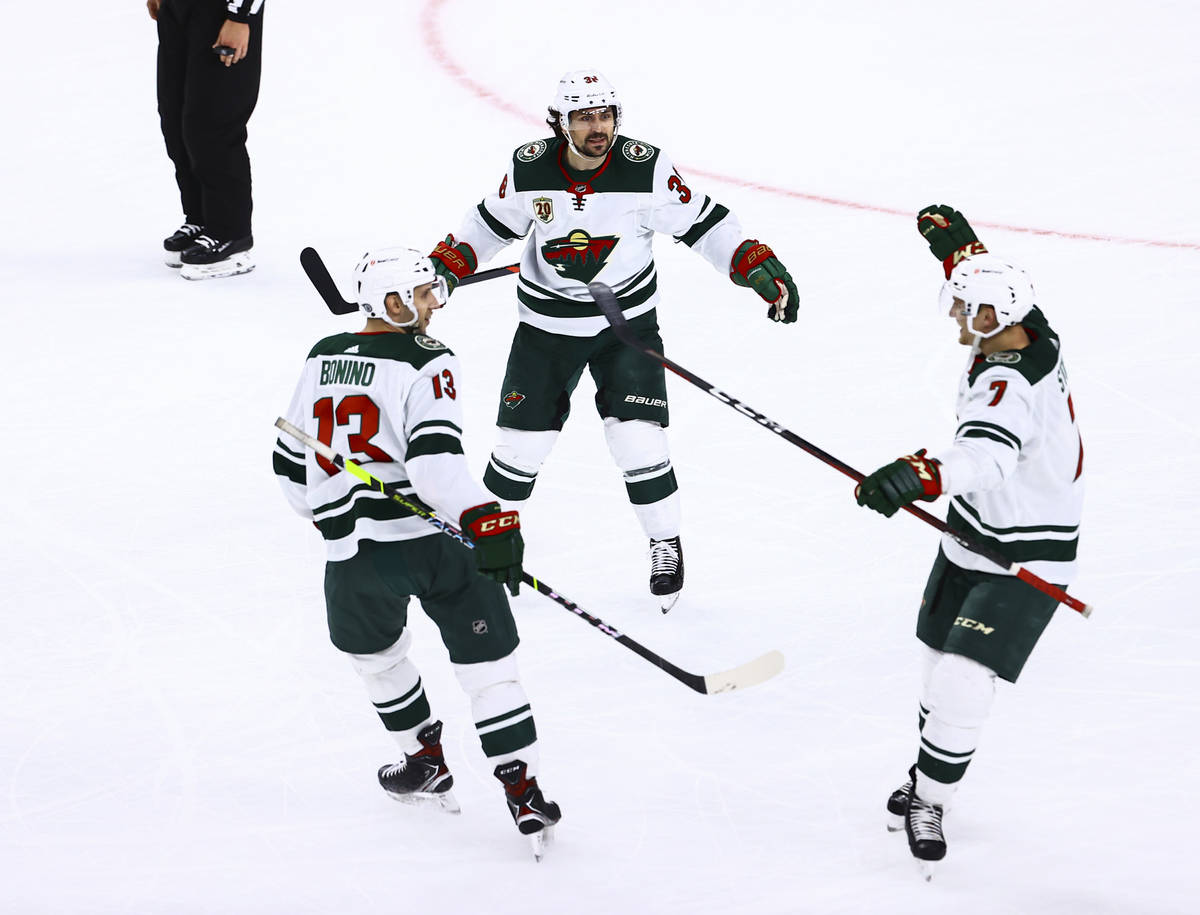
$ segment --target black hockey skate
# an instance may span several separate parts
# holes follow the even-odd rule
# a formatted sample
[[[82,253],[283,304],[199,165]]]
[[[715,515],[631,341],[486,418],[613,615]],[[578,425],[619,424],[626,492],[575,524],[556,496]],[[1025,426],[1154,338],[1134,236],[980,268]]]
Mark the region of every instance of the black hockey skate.
[[[530,838],[534,859],[540,862],[547,842],[551,834],[551,828],[562,818],[559,804],[545,800],[535,778],[526,778],[526,764],[519,759],[496,766],[494,775],[503,783],[509,810],[519,831]]]
[[[915,766],[910,771],[907,781],[892,792],[888,799],[886,807],[888,816],[886,827],[889,832],[898,832],[905,829],[905,818],[908,806],[908,802],[914,788]]]
[[[381,767],[378,773],[379,782],[389,796],[398,801],[414,805],[433,804],[450,813],[459,813],[461,809],[452,792],[453,778],[446,765],[440,741],[442,722],[436,721],[421,730],[417,736],[423,748],[415,754],[406,754],[403,762]]]
[[[921,866],[922,873],[926,881],[931,880],[933,873],[933,863],[941,860],[946,856],[947,847],[942,827],[943,806],[929,803],[921,799],[914,790],[909,797],[905,819],[905,828],[911,853]]]
[[[163,240],[163,246],[166,253],[165,258],[166,265],[170,267],[181,267],[181,253],[188,248],[195,244],[196,239],[203,232],[203,227],[195,224],[186,223],[181,226],[169,237]]]
[[[246,273],[255,267],[250,254],[253,244],[252,235],[232,240],[219,240],[207,234],[199,234],[192,245],[185,249],[180,256],[182,265],[181,274],[185,279],[194,280],[225,277]]]
[[[672,608],[678,599],[684,582],[684,564],[680,537],[659,540],[650,539],[650,592],[659,597],[661,609],[664,614]]]

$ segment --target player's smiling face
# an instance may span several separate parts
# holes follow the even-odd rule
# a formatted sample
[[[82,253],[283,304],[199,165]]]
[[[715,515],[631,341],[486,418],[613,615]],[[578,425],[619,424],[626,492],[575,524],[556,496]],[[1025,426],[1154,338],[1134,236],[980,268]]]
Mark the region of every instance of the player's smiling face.
[[[587,109],[571,112],[569,116],[569,133],[574,146],[582,155],[593,158],[600,158],[607,154],[613,143],[615,135],[615,109],[610,106],[599,108]]]

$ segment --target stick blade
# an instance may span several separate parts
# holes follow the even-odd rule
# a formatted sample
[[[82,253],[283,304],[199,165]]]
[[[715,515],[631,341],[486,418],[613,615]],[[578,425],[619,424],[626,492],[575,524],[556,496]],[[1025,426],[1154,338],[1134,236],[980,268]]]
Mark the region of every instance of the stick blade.
[[[300,263],[306,275],[331,312],[336,315],[346,315],[358,311],[358,305],[345,300],[317,251],[311,247],[305,247],[300,254]]]
[[[705,693],[711,694],[752,687],[772,678],[784,670],[785,663],[783,654],[777,650],[772,650],[753,660],[732,669],[704,677]]]

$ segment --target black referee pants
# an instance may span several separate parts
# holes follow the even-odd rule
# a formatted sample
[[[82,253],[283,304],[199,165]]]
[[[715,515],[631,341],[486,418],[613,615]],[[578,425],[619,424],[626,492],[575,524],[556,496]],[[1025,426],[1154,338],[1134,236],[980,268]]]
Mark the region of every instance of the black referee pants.
[[[165,0],[158,14],[157,98],[162,131],[167,151],[174,164],[185,221],[205,227],[207,234],[222,240],[241,238],[251,234],[251,169],[246,147],[248,121],[257,103],[261,75],[263,11],[252,20],[248,53],[244,60],[227,68],[211,50],[226,16],[225,4],[219,0]]]

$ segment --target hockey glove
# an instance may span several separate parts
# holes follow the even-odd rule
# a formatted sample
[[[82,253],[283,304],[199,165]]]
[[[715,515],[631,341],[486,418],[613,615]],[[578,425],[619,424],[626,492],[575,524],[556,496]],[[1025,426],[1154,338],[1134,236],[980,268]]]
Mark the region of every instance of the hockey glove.
[[[460,524],[463,534],[474,543],[477,566],[480,573],[505,585],[513,596],[517,596],[522,576],[523,544],[518,511],[503,511],[496,501],[471,508],[463,512],[460,518]]]
[[[915,500],[934,501],[943,493],[939,468],[940,462],[925,457],[926,449],[922,449],[915,454],[903,457],[877,470],[865,478],[855,489],[857,505],[864,505],[888,517]]]
[[[954,268],[963,258],[988,251],[978,239],[974,231],[960,212],[946,205],[930,205],[920,211],[917,218],[919,231],[927,241],[933,254],[943,263],[947,280]]]
[[[793,323],[797,320],[799,303],[797,289],[790,275],[770,247],[756,240],[746,240],[739,245],[731,260],[730,278],[737,285],[750,287],[771,305],[766,315],[770,320]]]
[[[471,246],[465,243],[456,243],[452,233],[443,242],[439,242],[429,256],[433,264],[435,272],[446,279],[448,290],[451,294],[462,279],[475,272],[478,265],[477,258]]]

